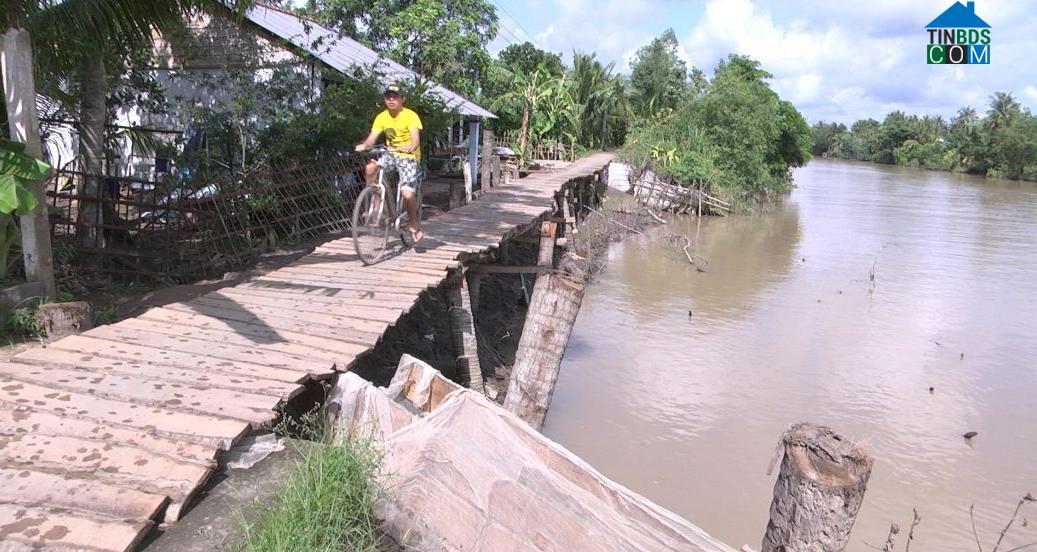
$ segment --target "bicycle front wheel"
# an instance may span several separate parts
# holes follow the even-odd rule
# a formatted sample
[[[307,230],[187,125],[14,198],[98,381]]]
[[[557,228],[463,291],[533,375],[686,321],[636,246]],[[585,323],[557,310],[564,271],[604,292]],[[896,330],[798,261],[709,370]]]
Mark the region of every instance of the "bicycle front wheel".
[[[382,196],[380,187],[368,186],[358,195],[354,209],[352,224],[353,237],[356,252],[360,260],[367,266],[378,262],[387,250],[389,237],[394,221],[390,219],[385,201]]]

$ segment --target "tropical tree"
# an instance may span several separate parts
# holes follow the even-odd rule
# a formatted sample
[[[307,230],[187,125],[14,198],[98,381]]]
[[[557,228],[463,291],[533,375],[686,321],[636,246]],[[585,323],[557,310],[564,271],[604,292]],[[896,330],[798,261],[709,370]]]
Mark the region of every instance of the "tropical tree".
[[[987,113],[987,117],[988,127],[992,130],[996,130],[1009,127],[1020,118],[1022,113],[1021,106],[1014,98],[1010,92],[996,92],[990,99],[989,109]]]
[[[498,19],[494,6],[485,0],[455,0],[447,3],[437,0],[313,0],[309,4],[318,20],[339,30],[348,36],[353,37],[428,78],[466,95],[474,96],[492,60],[484,47],[497,35]]]
[[[569,73],[573,83],[572,98],[580,108],[581,130],[581,141],[585,144],[605,147],[612,142],[610,129],[625,127],[633,108],[624,81],[621,76],[614,74],[614,63],[602,64],[595,55],[573,52],[573,67]]]
[[[531,72],[542,65],[552,76],[561,76],[564,72],[564,67],[560,55],[542,50],[528,41],[521,44],[512,44],[504,48],[498,55],[499,61],[514,70],[525,72]]]
[[[638,111],[642,116],[663,110],[675,108],[688,90],[688,76],[686,64],[678,55],[679,44],[673,29],[669,29],[661,35],[637,51],[631,64],[630,83],[635,92]]]
[[[519,155],[520,163],[524,163],[530,132],[530,123],[532,118],[541,108],[548,99],[557,96],[559,87],[563,85],[563,81],[557,77],[553,77],[542,65],[531,73],[525,74],[517,74],[501,66],[497,66],[494,70],[506,72],[505,78],[515,85],[512,89],[497,97],[491,106],[491,110],[510,104],[517,104],[522,112],[519,133]]]

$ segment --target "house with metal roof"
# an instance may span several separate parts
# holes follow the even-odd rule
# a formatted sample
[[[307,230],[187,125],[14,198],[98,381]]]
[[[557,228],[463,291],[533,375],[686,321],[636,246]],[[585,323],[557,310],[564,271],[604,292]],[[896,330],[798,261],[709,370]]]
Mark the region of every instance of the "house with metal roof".
[[[136,107],[118,110],[109,122],[108,134],[118,136],[108,142],[114,154],[109,157],[106,170],[107,175],[152,180],[169,169],[169,164],[148,145],[156,142],[181,144],[186,148],[198,147],[205,142],[204,132],[194,118],[201,107],[218,111],[236,100],[233,89],[222,85],[231,73],[240,81],[242,74],[258,83],[270,78],[274,69],[294,71],[300,97],[314,98],[328,87],[359,73],[377,78],[382,84],[422,80],[427,86],[427,92],[436,96],[468,124],[468,134],[478,136],[480,119],[496,117],[493,113],[441,83],[431,83],[414,71],[382,55],[354,39],[297,14],[258,3],[241,18],[219,7],[197,13],[187,21],[184,36],[156,36],[153,46],[154,71],[170,108],[163,112],[154,112]],[[46,155],[52,164],[61,167],[77,156],[75,121],[67,121],[63,124],[52,124],[45,136]],[[476,143],[470,146],[470,162],[475,162]],[[153,139],[140,141],[141,134],[150,135]]]
[[[328,67],[347,74],[359,67],[376,68],[384,84],[401,81],[409,81],[422,77],[412,70],[385,57],[357,41],[325,27],[315,21],[281,9],[258,4],[247,12],[246,19],[262,29],[310,54]],[[494,114],[470,100],[440,84],[433,84],[431,91],[439,96],[448,107],[456,109],[461,115],[472,117],[497,118]]]

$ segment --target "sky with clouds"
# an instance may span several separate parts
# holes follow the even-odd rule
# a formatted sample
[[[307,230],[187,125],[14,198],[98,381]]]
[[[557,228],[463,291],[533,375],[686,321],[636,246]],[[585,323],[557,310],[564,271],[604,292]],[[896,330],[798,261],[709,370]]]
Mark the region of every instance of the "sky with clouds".
[[[685,61],[710,73],[717,61],[732,52],[756,57],[774,76],[772,87],[784,98],[793,102],[812,123],[819,120],[847,122],[868,117],[880,119],[888,112],[899,109],[909,113],[952,116],[960,106],[970,105],[984,112],[990,95],[996,91],[1011,91],[1022,104],[1037,113],[1037,3],[1032,0],[976,0],[976,13],[992,26],[990,65],[926,65],[928,36],[923,27],[953,3],[949,0],[868,0],[850,3],[827,0],[718,0],[696,1],[666,0],[490,0],[496,5],[503,29],[490,48],[494,51],[526,39],[571,59],[571,51],[596,52],[600,60],[613,61],[621,72],[628,72],[629,63],[637,49],[670,27],[676,32]]]

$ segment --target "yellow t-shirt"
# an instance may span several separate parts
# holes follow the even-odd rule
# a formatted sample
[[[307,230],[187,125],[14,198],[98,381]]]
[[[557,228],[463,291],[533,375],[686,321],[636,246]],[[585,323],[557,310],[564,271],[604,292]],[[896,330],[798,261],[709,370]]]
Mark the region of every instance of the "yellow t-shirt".
[[[386,136],[386,143],[389,147],[398,148],[411,144],[410,129],[416,129],[420,130],[423,128],[419,116],[413,111],[405,107],[394,118],[387,109],[378,114],[374,120],[371,131],[382,133]],[[420,159],[420,149],[412,153],[394,152],[400,157]]]

